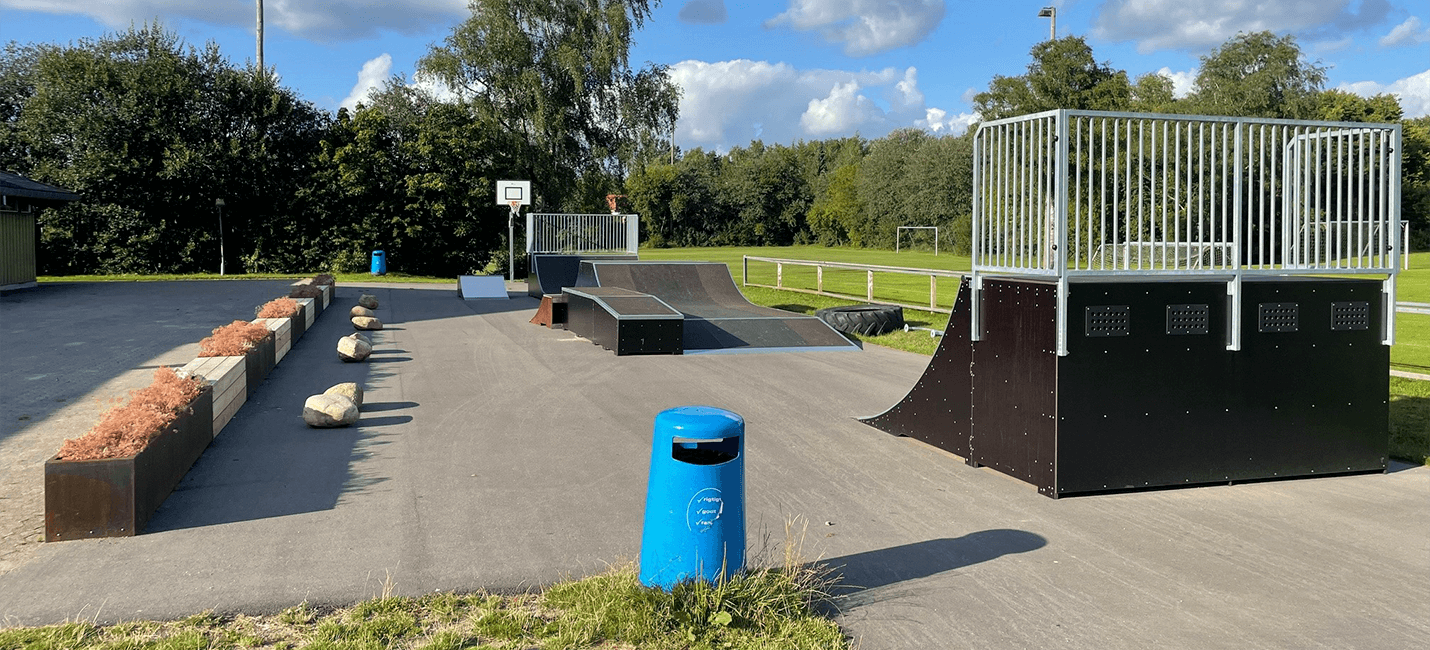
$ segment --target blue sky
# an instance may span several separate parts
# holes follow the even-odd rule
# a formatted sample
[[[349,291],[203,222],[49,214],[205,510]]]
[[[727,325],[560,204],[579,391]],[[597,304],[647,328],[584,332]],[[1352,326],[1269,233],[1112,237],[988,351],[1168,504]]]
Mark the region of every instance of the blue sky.
[[[941,133],[961,133],[972,119],[971,99],[995,74],[1018,75],[1026,69],[1029,48],[1048,36],[1049,20],[1036,15],[1045,4],[1057,7],[1057,34],[1086,36],[1098,58],[1135,76],[1155,71],[1171,77],[1180,93],[1189,89],[1200,57],[1238,32],[1264,30],[1295,35],[1307,57],[1329,68],[1327,86],[1364,94],[1396,92],[1408,117],[1430,114],[1430,7],[1422,0],[1152,0],[957,2],[941,0],[787,0],[764,3],[738,3],[719,0],[679,0],[662,4],[637,38],[631,61],[667,64],[684,92],[676,139],[683,148],[727,149],[755,138],[782,143],[855,134],[876,138],[895,128],[913,126]],[[330,111],[359,101],[366,91],[395,73],[413,77],[416,61],[469,13],[465,0],[266,0],[265,62],[305,98]],[[194,45],[215,41],[229,58],[241,64],[254,58],[255,0],[0,0],[0,42],[70,42],[155,18]]]

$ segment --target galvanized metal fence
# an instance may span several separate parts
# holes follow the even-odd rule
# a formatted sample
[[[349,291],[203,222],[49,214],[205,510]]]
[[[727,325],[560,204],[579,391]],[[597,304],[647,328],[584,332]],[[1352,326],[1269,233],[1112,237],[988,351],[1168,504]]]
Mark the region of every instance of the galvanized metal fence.
[[[1240,280],[1247,275],[1383,274],[1391,305],[1401,241],[1400,212],[1401,126],[1391,125],[1058,110],[984,123],[975,136],[973,265],[975,293],[982,274],[1057,278],[1059,285],[1059,354],[1066,354],[1066,298],[1068,277],[1109,274],[1208,275],[1227,277],[1234,319],[1240,316]],[[1387,308],[1386,344],[1393,343],[1393,308]],[[1240,349],[1239,333],[1234,327],[1228,349]]]
[[[638,246],[638,214],[573,214],[533,213],[526,216],[526,251],[530,254],[623,254],[636,255]]]

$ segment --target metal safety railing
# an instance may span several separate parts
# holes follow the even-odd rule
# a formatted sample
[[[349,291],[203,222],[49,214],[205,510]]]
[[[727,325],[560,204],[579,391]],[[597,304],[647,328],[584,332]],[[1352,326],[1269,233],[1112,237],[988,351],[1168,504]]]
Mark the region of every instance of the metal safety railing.
[[[626,254],[633,255],[637,253],[639,232],[638,227],[639,217],[635,214],[573,214],[533,213],[526,216],[526,250],[528,254]]]
[[[1382,274],[1391,300],[1401,248],[1400,205],[1401,126],[1395,125],[1056,110],[981,124],[974,140],[973,291],[981,290],[980,276],[987,274],[1057,278],[1058,284],[1058,353],[1066,355],[1066,299],[1068,278],[1084,274],[1211,275],[1227,278],[1234,319],[1240,316],[1240,282],[1246,275]],[[1393,309],[1388,309],[1384,343],[1393,344]],[[1239,330],[1233,327],[1227,349],[1240,349]],[[973,336],[980,334],[976,313]]]
[[[929,300],[927,306],[882,298],[876,300],[880,303],[939,313],[951,313],[951,308],[938,307],[938,289],[937,282],[939,278],[961,278],[968,274],[963,272],[836,262],[787,259],[743,255],[742,260],[742,285],[769,288],[835,297],[859,299],[858,295],[847,292],[825,291],[825,269],[864,271],[865,277],[863,300],[875,303],[875,273],[889,273],[906,275],[929,276]],[[814,289],[790,286],[786,282],[785,265],[801,267],[811,267],[815,268]],[[775,283],[771,285],[750,281],[750,261],[775,264]]]

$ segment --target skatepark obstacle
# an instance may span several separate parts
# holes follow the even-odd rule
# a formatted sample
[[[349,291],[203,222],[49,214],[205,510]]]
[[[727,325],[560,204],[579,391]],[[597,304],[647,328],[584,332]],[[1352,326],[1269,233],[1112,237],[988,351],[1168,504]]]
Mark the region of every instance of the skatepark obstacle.
[[[683,317],[682,350],[684,354],[797,351],[858,350],[856,346],[818,318],[754,305],[741,294],[725,264],[710,262],[651,262],[583,260],[575,289],[617,287],[657,298]],[[568,301],[575,295],[568,290]]]
[[[984,123],[975,137],[974,240],[973,275],[962,284],[946,333],[923,376],[902,402],[864,422],[892,434],[911,436],[1032,484],[1047,497],[1136,489],[1386,470],[1388,440],[1388,372],[1398,251],[1400,126],[1194,117],[1061,110]]]

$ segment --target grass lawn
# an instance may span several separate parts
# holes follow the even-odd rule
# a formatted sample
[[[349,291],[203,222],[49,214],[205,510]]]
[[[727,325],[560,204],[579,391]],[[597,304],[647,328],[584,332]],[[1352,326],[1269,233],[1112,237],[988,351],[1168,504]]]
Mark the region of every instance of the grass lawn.
[[[383,596],[341,609],[316,609],[303,604],[271,616],[223,616],[207,612],[174,622],[142,621],[105,626],[82,622],[42,627],[0,629],[0,648],[43,650],[150,648],[156,650],[301,649],[324,650],[414,650],[591,648],[612,649],[717,648],[777,650],[845,649],[850,643],[835,623],[815,611],[830,583],[824,569],[804,564],[752,571],[716,585],[686,582],[670,592],[640,586],[633,566],[621,567],[593,577],[560,583],[536,594],[512,595],[439,593],[416,598]]]
[[[247,280],[286,279],[297,280],[311,277],[317,273],[303,274],[233,274],[221,275],[214,273],[203,273],[199,274],[155,274],[149,275],[131,274],[107,275],[41,276],[36,279],[40,283],[73,282],[148,282],[190,280]],[[342,273],[333,275],[337,283],[395,282],[432,283],[456,283],[455,278],[410,275],[399,273],[391,273],[380,276],[374,276],[368,273]]]

